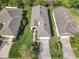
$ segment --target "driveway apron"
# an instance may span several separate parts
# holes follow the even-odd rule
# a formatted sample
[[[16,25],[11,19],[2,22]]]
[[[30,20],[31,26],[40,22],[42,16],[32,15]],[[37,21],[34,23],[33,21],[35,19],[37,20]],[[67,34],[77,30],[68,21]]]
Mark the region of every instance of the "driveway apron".
[[[12,43],[11,39],[9,39],[7,43],[6,41],[6,44],[1,48],[0,53],[0,58],[3,58],[1,59],[6,58],[4,59],[8,58],[9,53]]]
[[[51,59],[49,46],[49,40],[47,39],[40,39],[40,52],[39,59]]]
[[[75,54],[74,54],[70,44],[70,39],[68,38],[62,38],[64,39],[60,39],[60,40],[62,44],[63,55],[63,59],[76,59]]]

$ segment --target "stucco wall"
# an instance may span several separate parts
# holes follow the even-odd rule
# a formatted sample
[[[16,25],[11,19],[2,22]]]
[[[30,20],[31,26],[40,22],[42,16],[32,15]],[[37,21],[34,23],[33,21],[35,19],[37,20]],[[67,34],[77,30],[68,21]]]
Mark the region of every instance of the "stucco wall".
[[[38,37],[38,39],[50,39],[50,37]]]
[[[1,36],[3,37],[14,38],[16,38],[16,36],[4,35]]]

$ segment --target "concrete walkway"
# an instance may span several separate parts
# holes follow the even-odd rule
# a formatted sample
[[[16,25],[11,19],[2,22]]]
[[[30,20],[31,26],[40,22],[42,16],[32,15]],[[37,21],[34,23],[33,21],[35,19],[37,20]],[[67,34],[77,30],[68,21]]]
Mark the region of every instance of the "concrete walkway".
[[[0,59],[3,58],[1,59],[5,58],[8,58],[9,53],[12,43],[12,39],[9,39],[8,42],[6,42],[4,46],[1,48],[0,53]]]
[[[64,39],[60,39],[60,40],[62,44],[63,55],[63,59],[76,59],[75,54],[74,54],[70,44],[70,39],[68,38],[62,38]]]
[[[39,59],[51,59],[50,51],[49,46],[49,40],[44,39],[40,39],[40,52]]]

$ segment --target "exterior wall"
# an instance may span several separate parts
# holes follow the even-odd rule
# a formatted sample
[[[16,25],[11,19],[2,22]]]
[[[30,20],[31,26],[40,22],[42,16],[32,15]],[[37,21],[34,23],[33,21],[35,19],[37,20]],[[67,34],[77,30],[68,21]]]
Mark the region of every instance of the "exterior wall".
[[[38,39],[50,39],[50,37],[38,37]]]
[[[4,35],[1,36],[3,37],[14,38],[16,38],[16,36]]]
[[[54,12],[52,13],[55,25],[57,36],[60,37],[59,33],[56,22],[54,14]]]
[[[60,39],[66,38],[70,38],[72,36],[60,36]]]
[[[6,8],[12,8],[17,9],[17,7],[14,7],[6,6]]]

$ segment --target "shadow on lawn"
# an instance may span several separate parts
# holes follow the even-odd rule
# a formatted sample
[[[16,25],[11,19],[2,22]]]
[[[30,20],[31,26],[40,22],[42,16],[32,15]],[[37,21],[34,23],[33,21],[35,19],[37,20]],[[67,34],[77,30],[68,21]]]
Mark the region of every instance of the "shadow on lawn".
[[[48,12],[49,22],[50,26],[51,36],[54,36],[54,31],[52,22],[51,13],[49,9],[48,8]]]
[[[23,16],[21,21],[20,24],[17,36],[16,38],[18,38],[15,40],[18,40],[20,35],[23,35],[25,27],[28,23],[28,18],[26,17],[27,13],[28,12],[24,10],[23,12]]]

